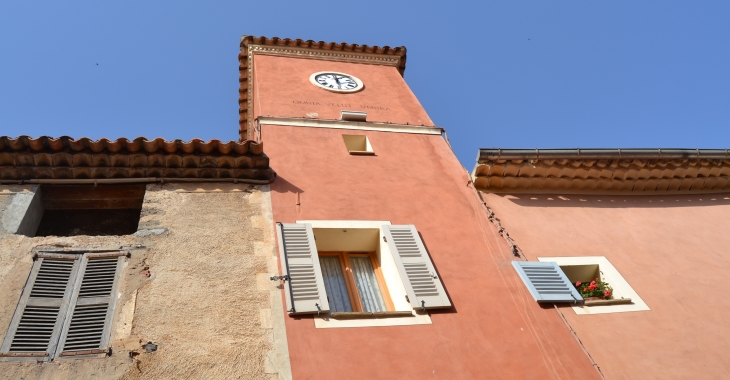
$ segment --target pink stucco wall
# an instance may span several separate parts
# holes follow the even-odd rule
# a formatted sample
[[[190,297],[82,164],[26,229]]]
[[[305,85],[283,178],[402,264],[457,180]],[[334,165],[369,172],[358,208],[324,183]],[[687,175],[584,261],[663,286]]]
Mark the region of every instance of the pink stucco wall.
[[[414,134],[263,125],[262,132],[267,154],[279,176],[271,187],[274,221],[287,223],[303,220],[388,220],[395,224],[414,224],[422,237],[454,306],[448,310],[431,312],[431,325],[317,329],[311,317],[286,317],[285,324],[294,379],[511,379],[591,379],[599,376],[555,310],[537,306],[512,268],[513,256],[491,223],[472,188],[468,185],[469,177],[441,136]],[[342,133],[368,135],[376,156],[353,156],[348,154],[342,138]]]
[[[591,315],[577,315],[569,308],[562,309],[568,321],[608,379],[726,378],[730,372],[730,361],[727,354],[730,350],[730,299],[726,295],[730,265],[730,194],[666,195],[662,196],[576,195],[483,194],[484,198],[530,260],[551,256],[605,256],[652,310],[648,311]]]
[[[432,126],[433,123],[395,67],[366,64],[296,58],[256,55],[254,59],[254,116],[270,116],[327,119],[339,119],[341,110],[363,111],[368,113],[367,121]],[[312,85],[309,80],[311,74],[323,71],[331,71],[347,73],[361,79],[365,85],[362,91],[344,94],[332,92]]]

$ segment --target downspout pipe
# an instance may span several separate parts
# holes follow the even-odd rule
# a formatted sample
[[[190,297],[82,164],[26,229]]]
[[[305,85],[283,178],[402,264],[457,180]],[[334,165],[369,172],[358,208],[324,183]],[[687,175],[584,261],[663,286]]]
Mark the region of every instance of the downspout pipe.
[[[290,313],[296,313],[294,295],[292,285],[292,280],[289,267],[288,259],[288,255],[284,251],[283,254],[286,270],[287,271],[286,276],[288,280],[289,293],[290,297],[291,307]],[[284,227],[282,222],[276,222],[280,226],[282,243],[282,247],[286,247],[286,244],[284,235]]]

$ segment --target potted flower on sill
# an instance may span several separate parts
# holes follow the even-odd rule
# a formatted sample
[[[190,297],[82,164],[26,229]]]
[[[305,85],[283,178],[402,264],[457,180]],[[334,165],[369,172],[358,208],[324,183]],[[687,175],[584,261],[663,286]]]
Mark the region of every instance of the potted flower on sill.
[[[596,278],[593,282],[587,283],[576,282],[575,287],[586,302],[597,300],[608,300],[613,299],[613,290],[609,284]]]

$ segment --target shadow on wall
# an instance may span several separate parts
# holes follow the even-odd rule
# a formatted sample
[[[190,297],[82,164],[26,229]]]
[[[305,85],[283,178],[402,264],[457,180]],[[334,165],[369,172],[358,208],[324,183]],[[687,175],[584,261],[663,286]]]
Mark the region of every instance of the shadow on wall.
[[[515,204],[526,207],[572,207],[595,208],[658,208],[691,207],[730,205],[730,193],[718,193],[714,194],[663,195],[615,195],[545,194],[499,194],[498,196],[505,197]]]
[[[442,279],[442,285],[447,296],[451,302],[452,306],[448,308],[438,309],[433,309],[429,310],[429,314],[433,314],[458,313],[457,309],[452,297],[451,296],[447,287],[447,281]],[[422,234],[419,231],[418,234],[422,241],[425,248],[432,260],[432,263],[436,272],[437,277],[442,278],[437,266],[436,262],[431,254],[426,242]]]
[[[271,185],[271,190],[278,193],[303,193],[303,190],[302,190],[282,177],[278,175]]]

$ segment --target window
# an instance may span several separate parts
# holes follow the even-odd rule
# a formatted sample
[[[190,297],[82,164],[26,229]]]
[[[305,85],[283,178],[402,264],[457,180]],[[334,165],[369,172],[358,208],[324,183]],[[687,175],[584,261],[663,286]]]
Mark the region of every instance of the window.
[[[602,304],[596,304],[586,303],[582,305],[576,305],[572,308],[578,315],[589,314],[599,314],[651,310],[628,282],[609,261],[605,256],[584,256],[582,257],[553,257],[537,258],[541,262],[555,262],[567,277],[571,283],[590,281],[597,278],[608,283],[613,288],[613,301]]]
[[[605,257],[549,257],[539,258],[537,262],[513,261],[513,265],[535,300],[539,302],[563,302],[572,303],[573,308],[577,314],[596,314],[620,312],[650,310],[628,283]],[[595,301],[584,300],[574,286],[576,282],[587,283],[597,278],[608,283],[613,289],[612,299]]]
[[[38,252],[27,282],[0,350],[0,360],[24,360],[50,361],[56,358],[101,357],[110,354],[109,341],[113,313],[117,297],[120,275],[128,252],[99,252],[74,254],[46,252]]]
[[[300,221],[294,224],[277,223],[280,259],[283,275],[274,279],[282,278],[289,315],[314,314],[316,328],[404,325],[430,323],[427,311],[431,309],[452,307],[440,279],[415,227],[411,225],[392,225],[388,222],[370,221]]]
[[[368,139],[366,135],[343,135],[344,142],[348,151],[351,155],[376,155],[372,148]]]
[[[377,312],[394,311],[393,305],[374,252],[319,252],[319,259],[331,312]]]

